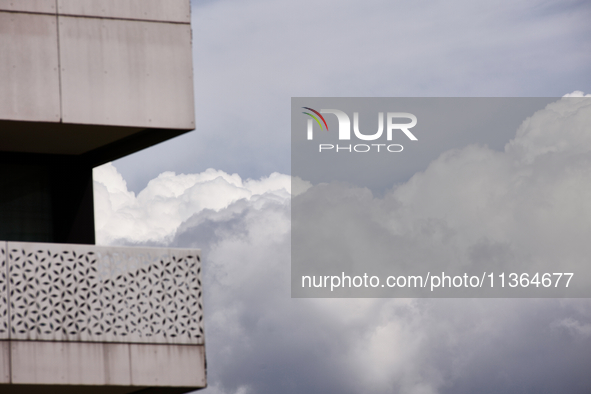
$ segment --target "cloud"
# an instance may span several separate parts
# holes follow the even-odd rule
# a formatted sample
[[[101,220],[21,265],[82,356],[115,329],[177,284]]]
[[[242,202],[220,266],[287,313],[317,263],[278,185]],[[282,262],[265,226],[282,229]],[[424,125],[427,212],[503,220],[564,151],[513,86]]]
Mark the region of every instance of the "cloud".
[[[114,167],[107,165],[95,173],[95,197],[98,239],[105,243],[159,242],[166,245],[204,248],[205,318],[210,394],[279,393],[475,393],[555,392],[588,393],[591,383],[588,371],[591,360],[591,304],[588,299],[290,299],[291,200],[289,176],[276,174],[263,179],[243,181],[239,176],[213,170],[191,175],[162,174],[135,197]],[[444,153],[422,172],[378,199],[366,190],[348,187],[349,198],[375,212],[356,224],[362,227],[377,223],[392,234],[410,235],[428,251],[501,261],[517,249],[546,261],[587,259],[591,217],[591,141],[583,126],[591,124],[589,99],[574,108],[564,98],[527,119],[502,153],[474,145]],[[311,187],[301,197],[325,185]]]
[[[584,94],[584,92],[580,91],[574,91],[571,93],[566,94],[562,97],[591,97],[591,94]]]
[[[563,328],[565,329],[574,336],[582,337],[584,340],[591,336],[591,324],[587,324],[579,322],[579,321],[572,318],[565,318],[554,323],[552,326],[558,328]]]
[[[291,180],[289,176],[276,173],[258,180],[242,180],[240,176],[210,169],[198,174],[176,174],[172,172],[165,172],[149,182],[146,188],[136,196],[133,192],[128,191],[126,183],[113,165],[109,163],[100,167],[95,168],[93,173],[95,189],[95,211],[97,238],[98,244],[109,244],[116,240],[134,243],[141,242],[168,242],[182,222],[199,212],[206,210],[217,212],[226,208],[232,203],[242,199],[249,200],[254,196],[268,193],[286,198],[291,194]],[[305,181],[301,187],[306,188]]]
[[[591,135],[588,128],[591,123],[591,100],[584,98],[562,98],[524,120],[502,153],[477,144],[447,151],[407,182],[390,190],[383,198],[374,196],[369,190],[336,183],[318,185],[293,201],[293,215],[296,224],[304,222],[303,228],[297,227],[293,246],[297,251],[297,269],[293,284],[298,283],[297,275],[338,275],[343,271],[351,275],[381,275],[382,281],[389,275],[425,275],[429,272],[529,272],[532,277],[535,272],[575,272],[575,281],[571,284],[579,296],[587,296],[590,283],[588,257],[591,253],[588,237],[591,232]],[[378,287],[374,289],[342,289],[340,295],[377,297],[384,295],[390,289]],[[318,296],[318,289],[299,289],[301,295]]]
[[[445,220],[465,240],[475,241],[484,237],[497,242],[519,241],[537,243],[530,248],[545,249],[554,259],[569,255],[566,245],[576,251],[586,250],[583,234],[588,233],[591,214],[587,201],[591,195],[589,162],[591,158],[591,135],[588,128],[591,123],[591,100],[581,99],[574,101],[563,99],[548,106],[523,122],[514,139],[507,144],[504,152],[496,152],[482,146],[470,146],[460,150],[448,151],[432,162],[427,170],[417,174],[408,182],[392,191],[391,197],[405,206],[398,213],[396,226],[410,227],[413,221],[435,219]],[[548,240],[545,244],[539,240]]]

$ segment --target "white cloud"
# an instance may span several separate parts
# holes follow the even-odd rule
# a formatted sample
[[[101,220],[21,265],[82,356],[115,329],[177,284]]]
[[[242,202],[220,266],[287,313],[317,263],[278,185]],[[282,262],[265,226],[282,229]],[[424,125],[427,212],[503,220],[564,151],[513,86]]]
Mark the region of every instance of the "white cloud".
[[[566,94],[562,97],[591,97],[591,94],[586,94],[585,96],[584,92],[577,90],[578,91],[574,91],[571,93]]]
[[[126,183],[113,165],[109,163],[94,169],[93,173],[95,185],[95,213],[98,244],[108,244],[117,239],[129,242],[168,242],[181,223],[195,214],[205,210],[220,211],[236,201],[243,199],[249,200],[255,196],[269,193],[285,199],[291,194],[291,180],[289,176],[276,173],[258,180],[243,180],[237,175],[209,169],[199,174],[176,174],[172,172],[165,172],[149,182],[146,188],[137,195],[127,190]],[[303,190],[307,187],[305,182],[299,182]]]
[[[591,304],[589,300],[517,299],[414,299],[290,299],[290,178],[279,173],[260,180],[247,180],[215,170],[191,175],[162,174],[136,196],[129,192],[115,168],[107,164],[95,173],[95,197],[98,238],[106,243],[158,241],[174,246],[199,247],[204,249],[205,317],[210,393],[402,393],[415,394],[446,393],[553,392],[586,393],[591,385],[588,369],[591,362]],[[515,249],[549,262],[561,259],[588,260],[591,229],[591,139],[583,126],[591,124],[589,99],[574,109],[560,100],[525,121],[503,153],[473,145],[444,154],[423,171],[379,200],[366,191],[348,188],[348,197],[373,209],[374,214],[356,224],[362,227],[374,220],[393,234],[410,234],[428,251],[502,260]]]
[[[566,153],[570,155],[581,154],[591,151],[591,133],[589,133],[589,125],[591,121],[591,112],[589,108],[591,100],[579,98],[584,97],[591,97],[591,95],[584,95],[581,91],[576,91],[563,99],[549,105],[542,111],[538,111],[535,115],[525,120],[518,130],[515,138],[510,142],[506,148],[507,153],[515,155],[517,159],[530,163],[538,157],[546,153]]]

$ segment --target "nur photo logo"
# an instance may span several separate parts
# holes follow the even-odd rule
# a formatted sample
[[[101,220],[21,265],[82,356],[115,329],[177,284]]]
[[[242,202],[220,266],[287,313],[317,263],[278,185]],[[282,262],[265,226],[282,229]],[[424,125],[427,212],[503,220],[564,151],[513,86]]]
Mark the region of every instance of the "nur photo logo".
[[[409,130],[417,125],[417,118],[414,114],[403,112],[387,112],[384,118],[384,112],[378,112],[378,130],[372,134],[366,134],[361,132],[359,125],[359,112],[353,112],[353,133],[356,139],[364,141],[375,141],[381,139],[386,129],[385,137],[385,141],[392,141],[395,132],[400,131],[411,141],[417,141],[416,136]],[[350,117],[343,111],[335,109],[321,109],[318,111],[309,107],[301,107],[310,112],[301,112],[309,117],[307,120],[307,140],[314,140],[314,124],[316,123],[321,130],[329,131],[328,124],[325,118],[322,114],[331,114],[335,115],[338,122],[338,141],[348,141],[352,138]],[[343,151],[363,153],[371,151],[386,151],[394,153],[400,152],[404,149],[402,145],[398,144],[377,143],[367,144],[354,144],[344,145],[323,143],[319,145],[319,152],[328,151],[338,152]],[[405,119],[411,122],[400,123],[400,121]]]

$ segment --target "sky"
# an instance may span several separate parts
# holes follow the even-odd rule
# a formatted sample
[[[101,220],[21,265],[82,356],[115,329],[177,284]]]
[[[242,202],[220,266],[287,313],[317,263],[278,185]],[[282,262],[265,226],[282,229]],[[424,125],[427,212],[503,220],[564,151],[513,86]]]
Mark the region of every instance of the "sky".
[[[162,172],[170,170],[180,173],[198,173],[211,168],[254,179],[276,172],[290,174],[290,97],[451,97],[558,97],[576,90],[591,91],[591,28],[588,23],[591,7],[586,0],[523,0],[473,1],[467,0],[439,1],[343,0],[289,1],[255,0],[210,0],[192,2],[196,119],[196,131],[117,161],[116,166],[124,176],[131,190],[137,193]]]
[[[290,298],[290,217],[292,194],[317,190],[304,179],[298,191],[292,190],[290,159],[290,97],[559,97],[576,91],[591,92],[591,3],[584,1],[548,1],[540,0],[480,2],[464,1],[255,1],[210,0],[192,2],[196,119],[196,131],[95,169],[95,210],[98,245],[144,245],[201,248],[203,256],[205,319],[209,394],[324,393],[588,393],[591,387],[591,302],[587,299],[294,299]],[[457,239],[472,239],[475,229],[492,241],[477,250],[493,258],[505,259],[510,240],[517,239],[534,256],[585,256],[589,226],[591,140],[587,135],[590,111],[587,106],[573,124],[561,124],[558,110],[541,111],[515,130],[502,130],[507,139],[490,148],[477,135],[456,148],[428,158],[383,196],[369,196],[373,205],[387,210],[389,201],[406,204],[412,196],[422,196],[418,203],[408,205],[396,231],[419,220],[430,226],[419,239],[432,246],[440,239],[441,232],[449,227]],[[527,208],[527,219],[514,226],[499,221],[498,212],[514,214],[518,205]],[[473,204],[492,187],[501,194],[494,207]],[[351,195],[367,196],[367,192],[350,187]],[[524,177],[517,187],[513,175],[519,170]]]

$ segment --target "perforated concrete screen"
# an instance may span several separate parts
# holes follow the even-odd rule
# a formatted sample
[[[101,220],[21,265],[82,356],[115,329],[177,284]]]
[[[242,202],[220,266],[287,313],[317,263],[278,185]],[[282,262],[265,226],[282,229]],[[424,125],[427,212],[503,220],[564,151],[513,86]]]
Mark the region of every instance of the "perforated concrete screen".
[[[42,243],[0,242],[0,391],[8,392],[23,385],[50,385],[129,386],[111,389],[132,392],[148,386],[181,388],[187,386],[187,391],[205,386],[205,362],[200,250],[149,248],[124,248]]]

